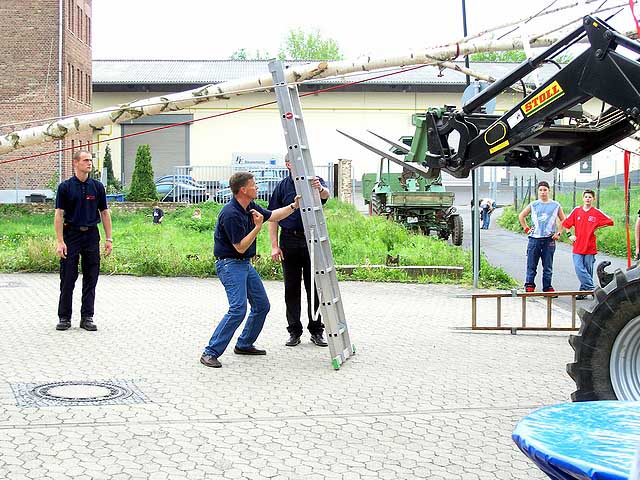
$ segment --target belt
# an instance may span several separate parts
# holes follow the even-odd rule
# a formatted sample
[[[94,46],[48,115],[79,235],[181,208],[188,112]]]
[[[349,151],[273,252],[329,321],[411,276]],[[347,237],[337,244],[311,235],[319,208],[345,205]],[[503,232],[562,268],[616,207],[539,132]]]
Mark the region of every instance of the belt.
[[[239,257],[232,257],[228,256],[230,257],[215,257],[216,261],[224,260],[228,259],[243,260],[250,260],[249,258]]]
[[[64,223],[64,228],[69,230],[85,232],[94,229],[98,227],[96,226],[76,226],[65,224]]]
[[[304,231],[282,228],[283,233],[287,233],[288,234],[296,237],[305,238],[305,233]]]

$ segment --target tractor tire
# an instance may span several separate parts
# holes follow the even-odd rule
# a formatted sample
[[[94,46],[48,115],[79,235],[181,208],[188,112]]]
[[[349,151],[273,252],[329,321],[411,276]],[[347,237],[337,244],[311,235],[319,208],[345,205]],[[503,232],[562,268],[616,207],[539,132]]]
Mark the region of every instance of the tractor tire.
[[[574,350],[574,363],[567,364],[567,372],[575,382],[577,389],[571,396],[573,401],[616,400],[640,400],[640,376],[636,367],[640,362],[640,266],[625,271],[616,270],[612,281],[603,288],[597,287],[594,293],[594,301],[584,309],[580,309],[581,326],[578,335],[570,335],[569,342]]]
[[[383,196],[374,194],[372,193],[370,203],[372,216],[378,216],[385,215],[384,209],[385,203],[383,200]]]
[[[453,215],[450,220],[451,224],[451,235],[452,243],[457,246],[461,246],[463,242],[463,218],[459,215]]]

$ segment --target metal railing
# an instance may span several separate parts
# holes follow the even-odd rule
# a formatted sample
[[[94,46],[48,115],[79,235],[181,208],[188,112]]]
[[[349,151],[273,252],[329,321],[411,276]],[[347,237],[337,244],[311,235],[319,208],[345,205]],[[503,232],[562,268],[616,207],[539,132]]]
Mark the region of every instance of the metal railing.
[[[513,290],[509,293],[479,293],[471,295],[472,303],[472,330],[510,330],[512,334],[516,334],[518,330],[559,331],[573,331],[579,329],[576,325],[577,312],[576,303],[576,296],[581,295],[592,295],[593,291],[567,291],[545,292],[536,292],[526,293]],[[552,303],[553,299],[559,297],[571,297],[571,327],[556,327],[552,325]],[[546,298],[546,326],[532,326],[527,324],[527,298]],[[502,312],[502,298],[521,298],[521,322],[519,326],[503,325]],[[496,326],[479,326],[477,320],[477,312],[478,310],[477,299],[496,298]]]
[[[227,203],[233,197],[228,182],[232,174],[239,171],[248,171],[254,174],[255,180],[258,186],[258,199],[268,201],[276,185],[289,174],[287,167],[271,165],[264,166],[244,165],[216,166],[194,165],[192,166],[175,166],[175,175],[169,175],[160,178],[167,180],[157,187],[163,201],[173,201],[195,203],[206,201],[214,201],[220,203]],[[316,175],[322,177],[330,190],[334,192],[334,177],[333,173],[334,165],[330,164],[313,167]]]

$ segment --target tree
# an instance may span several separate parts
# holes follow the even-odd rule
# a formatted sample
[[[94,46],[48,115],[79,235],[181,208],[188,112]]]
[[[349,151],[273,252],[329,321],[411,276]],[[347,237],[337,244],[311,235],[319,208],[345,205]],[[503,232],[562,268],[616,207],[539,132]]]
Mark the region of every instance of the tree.
[[[326,39],[322,38],[318,30],[308,33],[300,29],[295,30],[290,30],[284,44],[280,49],[278,56],[279,60],[292,59],[317,60],[342,60],[343,56],[336,41],[330,38]]]
[[[501,62],[520,63],[528,58],[524,50],[512,50],[510,51],[505,51],[483,52],[470,55],[470,61],[477,62]],[[564,54],[553,58],[553,60],[559,63],[568,63],[574,58],[568,54]]]
[[[107,182],[106,189],[108,193],[116,192],[120,191],[122,187],[120,181],[116,179],[113,170],[111,155],[111,150],[109,144],[106,147],[103,163],[103,168],[107,168]]]
[[[154,175],[151,160],[150,146],[148,144],[138,145],[130,191],[127,199],[131,201],[146,201],[157,200],[157,194],[155,184],[153,179]]]
[[[485,52],[477,53],[470,55],[470,61],[477,62],[506,62],[519,63],[523,61],[527,58],[524,50],[513,50],[509,51],[505,51]]]
[[[263,53],[258,49],[256,49],[254,55],[250,55],[245,48],[240,48],[232,53],[228,59],[235,60],[266,60],[272,58],[268,51]]]

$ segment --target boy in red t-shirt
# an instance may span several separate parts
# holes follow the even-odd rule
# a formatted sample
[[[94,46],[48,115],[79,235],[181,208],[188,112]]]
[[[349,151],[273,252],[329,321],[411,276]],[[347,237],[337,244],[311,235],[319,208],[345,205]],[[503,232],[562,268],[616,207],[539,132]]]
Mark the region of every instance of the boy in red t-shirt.
[[[580,281],[580,291],[589,291],[595,288],[593,281],[593,268],[595,261],[595,256],[597,252],[595,230],[605,226],[611,226],[614,224],[613,220],[598,209],[592,206],[596,194],[591,190],[585,190],[583,194],[583,206],[576,207],[567,218],[563,221],[562,225],[567,229],[574,228],[574,234],[570,238],[573,244],[573,261],[577,277]],[[587,295],[577,295],[576,299],[581,300],[587,298]]]

